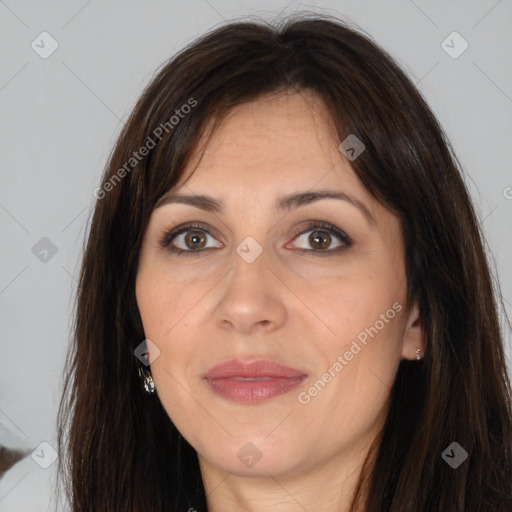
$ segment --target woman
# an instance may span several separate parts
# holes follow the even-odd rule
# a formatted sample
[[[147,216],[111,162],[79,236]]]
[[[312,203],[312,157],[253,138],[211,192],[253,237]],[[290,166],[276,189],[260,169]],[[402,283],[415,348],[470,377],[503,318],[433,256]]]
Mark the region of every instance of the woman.
[[[143,93],[116,144],[100,186],[80,276],[74,342],[70,349],[65,392],[58,414],[62,474],[67,480],[72,510],[119,511],[329,510],[378,512],[511,511],[512,439],[511,391],[498,319],[498,298],[484,253],[482,234],[450,144],[423,98],[389,55],[357,30],[329,17],[297,17],[275,27],[262,23],[230,23],[201,37],[164,66]]]

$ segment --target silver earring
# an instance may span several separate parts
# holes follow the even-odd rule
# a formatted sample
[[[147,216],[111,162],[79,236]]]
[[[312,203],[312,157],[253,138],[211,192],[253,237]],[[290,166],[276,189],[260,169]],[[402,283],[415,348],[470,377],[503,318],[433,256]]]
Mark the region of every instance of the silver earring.
[[[416,351],[416,360],[421,360],[421,352],[420,348],[417,348]]]
[[[148,394],[154,394],[155,392],[155,385],[151,375],[149,371],[145,372],[142,368],[138,368],[138,372],[143,381],[143,385],[145,390]]]

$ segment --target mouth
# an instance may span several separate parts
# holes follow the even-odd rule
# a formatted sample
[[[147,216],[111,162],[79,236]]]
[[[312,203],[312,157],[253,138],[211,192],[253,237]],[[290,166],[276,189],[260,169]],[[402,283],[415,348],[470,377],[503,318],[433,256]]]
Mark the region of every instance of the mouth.
[[[269,360],[258,360],[247,364],[237,360],[232,360],[211,368],[203,377],[205,381],[214,392],[225,399],[239,403],[245,403],[250,404],[259,403],[289,392],[298,386],[308,375],[303,371],[288,367]]]

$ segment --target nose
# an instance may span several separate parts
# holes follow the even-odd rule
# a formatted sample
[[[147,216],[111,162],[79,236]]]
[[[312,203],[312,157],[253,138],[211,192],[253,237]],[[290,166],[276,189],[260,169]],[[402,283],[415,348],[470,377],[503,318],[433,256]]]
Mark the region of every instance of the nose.
[[[269,262],[265,251],[255,260],[249,263],[233,250],[233,268],[229,271],[220,294],[215,314],[216,324],[222,329],[245,334],[249,334],[260,331],[272,332],[281,327],[286,321],[286,310],[283,295],[286,288],[276,275],[275,271],[269,267]]]

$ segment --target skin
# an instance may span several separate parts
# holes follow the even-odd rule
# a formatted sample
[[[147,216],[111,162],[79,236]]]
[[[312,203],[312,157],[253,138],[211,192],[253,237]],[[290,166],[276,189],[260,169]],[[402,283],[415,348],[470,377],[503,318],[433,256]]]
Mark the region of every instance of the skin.
[[[208,194],[224,200],[227,209],[223,214],[204,211],[187,204],[166,204],[153,211],[143,242],[136,283],[136,295],[145,333],[161,352],[150,365],[158,396],[174,424],[197,451],[208,502],[209,512],[230,510],[287,512],[305,509],[309,511],[348,511],[355,484],[371,443],[384,423],[390,390],[401,358],[414,359],[416,347],[425,350],[416,304],[406,311],[406,285],[403,242],[398,219],[371,196],[354,174],[349,161],[338,148],[339,142],[323,102],[310,92],[269,95],[233,109],[214,134],[192,176],[188,167],[176,190],[188,194]],[[264,357],[307,372],[308,377],[297,389],[258,404],[238,404],[216,395],[201,377],[210,367],[233,358],[249,361]],[[161,234],[189,221],[204,222],[212,229],[200,246],[209,248],[198,255],[180,256],[157,244]],[[274,212],[274,201],[287,193],[323,189],[342,191],[357,197],[377,219],[372,226],[360,210],[348,202],[327,198],[287,212]],[[361,349],[331,380],[304,404],[298,400],[348,350],[361,332],[374,325],[396,302],[403,306]],[[307,220],[327,221],[347,233],[354,243],[339,253],[324,254],[344,244],[342,240],[320,228],[327,241],[325,250],[312,240],[318,228],[309,229],[303,237],[295,234],[307,230]],[[249,235],[264,249],[261,255],[250,264],[235,251]],[[262,457],[250,468],[236,455],[248,443],[252,443],[251,454]],[[195,246],[182,235],[172,242],[180,248],[193,251]]]

